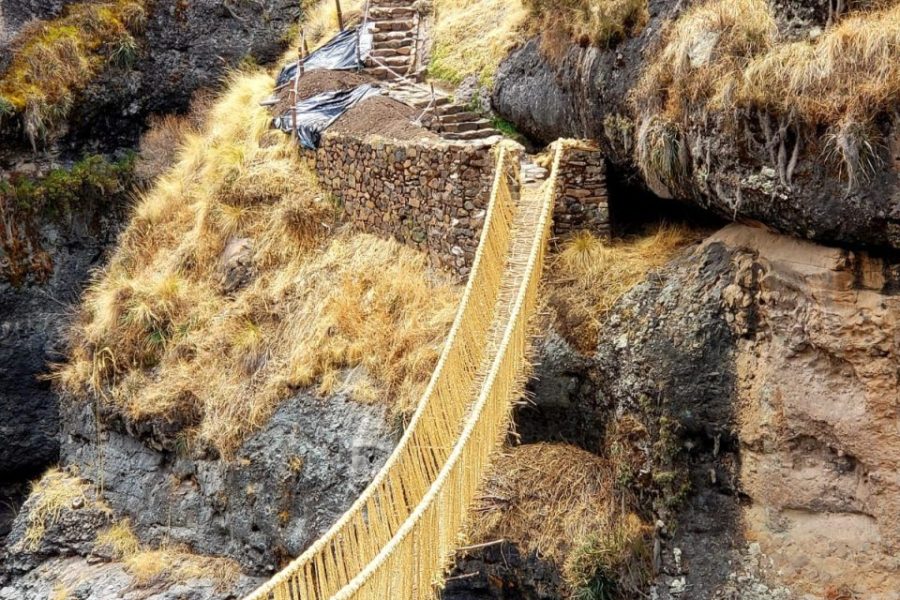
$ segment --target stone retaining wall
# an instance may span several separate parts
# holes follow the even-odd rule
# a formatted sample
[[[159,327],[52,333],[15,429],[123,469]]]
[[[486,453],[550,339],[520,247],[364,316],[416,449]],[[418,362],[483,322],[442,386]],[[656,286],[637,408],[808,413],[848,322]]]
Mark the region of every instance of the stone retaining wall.
[[[427,254],[433,264],[449,269],[462,278],[468,275],[477,248],[494,178],[495,156],[492,147],[435,140],[400,141],[373,135],[361,137],[328,131],[323,137],[319,149],[306,154],[324,190],[342,205],[349,222],[359,230],[394,238]],[[585,143],[569,143],[562,160],[554,217],[554,233],[559,237],[584,228],[606,237],[610,235],[605,176],[605,162],[599,150]],[[519,193],[518,160],[512,160],[507,175],[514,193]]]
[[[606,168],[604,156],[598,148],[588,143],[570,144],[566,149],[561,160],[554,213],[554,231],[556,235],[562,237],[575,231],[588,230],[604,238],[609,238],[611,233],[606,182]]]
[[[342,203],[349,221],[361,230],[393,237],[428,254],[433,263],[451,269],[462,277],[467,276],[477,248],[493,181],[495,158],[490,147],[427,140],[401,141],[372,136],[362,138],[336,133],[326,133],[315,155],[315,167],[321,186]]]

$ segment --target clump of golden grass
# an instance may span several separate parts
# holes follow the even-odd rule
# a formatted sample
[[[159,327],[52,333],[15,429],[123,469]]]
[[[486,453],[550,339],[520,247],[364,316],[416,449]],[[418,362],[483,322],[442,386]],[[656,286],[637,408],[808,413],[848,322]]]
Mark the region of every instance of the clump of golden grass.
[[[71,590],[68,586],[63,583],[58,582],[54,586],[51,592],[50,600],[68,600],[71,594]]]
[[[206,114],[215,98],[207,91],[200,91],[194,94],[189,111],[183,115],[168,114],[151,116],[148,121],[149,127],[140,140],[138,157],[135,166],[135,174],[140,181],[149,182],[163,174],[174,166],[178,159],[181,146],[189,136],[197,136],[201,133]]]
[[[25,548],[30,551],[37,550],[47,530],[57,524],[65,511],[73,508],[77,505],[87,505],[89,486],[83,480],[55,467],[50,469],[38,480],[31,485],[31,497],[35,500],[28,514],[25,534],[23,541]]]
[[[308,0],[303,3],[302,24],[310,50],[314,50],[328,41],[340,31],[336,4],[334,0]],[[345,27],[349,27],[361,19],[364,6],[363,0],[341,0],[341,7]]]
[[[680,174],[665,166],[675,164],[683,171],[686,165],[680,149],[667,142],[683,136],[693,115],[705,119],[710,110],[732,115],[737,107],[765,115],[774,115],[796,128],[828,131],[823,141],[827,152],[838,159],[851,187],[865,180],[880,167],[880,139],[873,124],[878,117],[892,110],[900,97],[900,3],[875,1],[847,4],[853,10],[838,18],[815,40],[787,42],[779,35],[771,6],[764,0],[710,0],[687,11],[664,33],[661,51],[649,64],[633,96],[642,124],[635,159],[645,176],[665,183],[670,188],[677,187]]]
[[[229,559],[196,555],[185,548],[172,546],[154,550],[143,550],[124,559],[126,570],[134,579],[137,586],[146,586],[162,582],[171,584],[194,580],[207,580],[213,582],[216,589],[225,590],[234,584],[240,576],[240,566],[234,561]]]
[[[666,120],[681,123],[690,108],[717,95],[728,81],[726,75],[740,71],[756,55],[773,46],[778,30],[767,0],[712,0],[697,5],[681,16],[664,35],[664,44],[660,53],[649,65],[635,91],[635,99],[642,114],[661,114]]]
[[[236,562],[229,559],[196,555],[183,547],[165,545],[158,549],[148,549],[142,545],[133,531],[129,520],[126,519],[117,523],[98,535],[95,544],[109,551],[114,559],[124,562],[126,570],[134,579],[138,586],[162,583],[174,584],[191,580],[204,579],[214,582],[216,589],[223,590],[232,585],[240,575],[240,569]]]
[[[900,5],[885,10],[849,15],[814,41],[803,41],[781,45],[751,61],[744,70],[742,81],[735,96],[736,102],[783,114],[796,111],[804,120],[814,124],[835,124],[845,119],[866,120],[868,116],[895,106],[900,96]]]
[[[102,547],[106,549],[114,559],[121,560],[127,556],[131,556],[139,552],[141,545],[139,540],[133,531],[131,524],[129,519],[125,519],[114,524],[99,534],[95,541],[95,547]]]
[[[767,0],[712,0],[694,6],[674,22],[662,36],[662,50],[648,65],[632,95],[639,115],[639,134],[635,149],[635,160],[644,175],[657,190],[661,186],[672,192],[677,191],[690,171],[684,132],[691,112],[710,104],[717,96],[723,106],[737,75],[755,55],[770,48],[775,41],[778,30]]]
[[[526,0],[526,4],[532,11],[533,16],[539,25],[538,29],[542,34],[542,50],[551,56],[559,56],[573,40],[585,47],[589,45],[608,47],[639,33],[650,19],[646,0]]]
[[[477,75],[480,84],[490,87],[496,69],[512,48],[525,40],[524,28],[528,18],[528,11],[521,0],[434,0],[435,19],[433,29],[434,42],[429,72],[431,76],[457,85],[468,75]]]
[[[244,73],[232,78],[227,93],[211,107],[207,124],[199,134],[186,133],[177,164],[143,195],[109,265],[90,286],[73,330],[69,361],[57,374],[62,387],[82,401],[95,398],[132,421],[165,421],[192,440],[230,456],[248,434],[264,424],[280,403],[300,387],[315,386],[324,393],[343,388],[365,402],[383,397],[397,413],[410,409],[427,381],[452,318],[458,291],[447,281],[431,275],[421,255],[396,243],[344,232],[328,237],[336,226],[333,207],[321,197],[312,175],[301,162],[296,145],[285,135],[269,129],[270,115],[257,103],[271,92],[272,79],[263,73]],[[226,289],[230,252],[237,252],[247,269],[248,284],[235,290]]]
[[[69,5],[61,17],[48,21],[36,21],[24,28],[11,43],[13,58],[6,72],[0,80],[0,104],[23,116],[25,131],[34,144],[45,137],[65,119],[74,102],[76,94],[92,80],[108,60],[126,66],[136,56],[137,46],[131,34],[141,29],[146,18],[142,2],[135,0],[117,0],[103,3],[80,3]]]
[[[616,497],[610,465],[606,460],[572,446],[561,444],[532,444],[510,449],[497,459],[485,483],[468,534],[473,541],[489,541],[503,539],[516,543],[526,552],[535,552],[558,565],[575,596],[585,595],[593,585],[605,584],[610,594],[598,598],[623,598],[642,582],[646,574],[647,546],[650,530],[638,517],[623,509],[628,503]]]
[[[588,232],[580,232],[564,241],[561,250],[553,258],[548,288],[548,305],[554,309],[557,329],[580,351],[590,353],[595,350],[600,326],[605,316],[622,296],[647,277],[649,273],[667,263],[676,252],[697,239],[697,233],[680,226],[663,225],[646,235],[607,243]]]

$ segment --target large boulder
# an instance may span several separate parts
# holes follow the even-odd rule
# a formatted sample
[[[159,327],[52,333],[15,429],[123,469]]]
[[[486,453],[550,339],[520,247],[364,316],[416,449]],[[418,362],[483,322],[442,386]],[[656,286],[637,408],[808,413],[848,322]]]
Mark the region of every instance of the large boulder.
[[[527,135],[545,143],[561,137],[595,138],[622,177],[637,181],[657,195],[699,205],[729,219],[760,221],[786,233],[826,243],[900,248],[900,180],[897,157],[900,151],[897,123],[891,111],[877,111],[861,124],[849,119],[830,124],[804,123],[800,118],[737,105],[731,99],[723,109],[686,99],[686,115],[662,128],[662,113],[645,110],[645,98],[634,96],[645,73],[659,65],[667,31],[697,2],[649,1],[650,21],[639,35],[610,48],[573,46],[551,58],[541,50],[541,38],[529,41],[510,55],[497,72],[492,100],[495,110]],[[820,36],[829,14],[829,3],[812,0],[788,0],[770,4],[781,42]],[[715,57],[721,34],[713,31],[697,34],[687,53],[691,66],[700,70]],[[653,154],[667,147],[674,154],[664,159]]]
[[[665,593],[687,589],[698,597],[710,597],[733,585],[734,570],[747,559],[748,542],[755,563],[769,567],[767,576],[799,593],[823,594],[847,588],[866,598],[895,598],[897,589],[898,493],[897,462],[900,458],[895,416],[900,359],[900,262],[891,258],[816,245],[760,229],[734,225],[726,228],[674,261],[621,300],[602,328],[596,357],[598,385],[615,407],[610,440],[628,439],[638,455],[624,458],[635,467],[627,481],[666,527],[678,522],[674,535],[662,535],[660,558]]]

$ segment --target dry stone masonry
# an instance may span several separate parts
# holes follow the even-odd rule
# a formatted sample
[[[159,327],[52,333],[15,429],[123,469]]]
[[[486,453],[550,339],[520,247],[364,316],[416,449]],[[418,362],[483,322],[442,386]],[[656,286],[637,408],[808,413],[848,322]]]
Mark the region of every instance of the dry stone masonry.
[[[494,157],[490,147],[485,145],[455,144],[424,140],[410,141],[392,140],[372,135],[362,139],[330,131],[324,135],[320,148],[315,152],[315,168],[322,186],[342,204],[350,222],[362,230],[393,237],[428,254],[434,263],[450,269],[462,276],[467,275],[478,244],[493,181]]]
[[[604,155],[594,144],[580,143],[576,145],[570,145],[562,157],[557,187],[556,204],[554,211],[554,230],[556,235],[561,237],[579,230],[587,230],[608,239],[611,235],[606,182],[606,172]]]
[[[494,178],[495,157],[491,145],[429,140],[400,141],[372,135],[363,138],[337,132],[325,132],[318,150],[306,154],[322,186],[343,208],[350,223],[359,230],[390,237],[428,254],[432,264],[448,269],[463,278],[468,275],[477,248]],[[562,159],[555,217],[555,234],[559,237],[584,228],[607,237],[610,233],[603,155],[588,144],[569,145]],[[512,182],[518,182],[517,174],[509,173]]]

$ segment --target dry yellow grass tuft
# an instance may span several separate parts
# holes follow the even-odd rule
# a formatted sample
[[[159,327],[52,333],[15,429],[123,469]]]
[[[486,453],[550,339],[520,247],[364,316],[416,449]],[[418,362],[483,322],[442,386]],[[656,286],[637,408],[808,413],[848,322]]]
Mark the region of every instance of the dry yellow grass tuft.
[[[635,36],[642,30],[649,20],[647,0],[525,0],[527,6],[531,9],[537,25],[536,31],[542,33],[542,50],[550,57],[561,57],[573,41],[584,47],[591,45],[605,47],[609,47],[629,37]]]
[[[50,469],[38,480],[31,485],[31,497],[35,499],[27,518],[26,532],[23,541],[25,548],[30,551],[37,550],[47,530],[58,523],[64,512],[80,505],[88,504],[88,483],[56,467]],[[98,507],[103,506],[95,503]]]
[[[156,550],[141,550],[134,554],[124,557],[125,567],[138,586],[146,586],[161,582],[174,584],[192,580],[207,580],[213,583],[218,590],[228,589],[240,576],[240,566],[234,561],[229,559],[196,555],[181,547],[164,547]]]
[[[51,592],[50,599],[48,600],[69,600],[71,592],[72,591],[66,584],[57,582],[54,586]]]
[[[473,541],[504,539],[517,543],[525,552],[536,552],[562,568],[566,581],[576,595],[587,593],[594,585],[605,585],[608,591],[615,589],[626,595],[608,594],[605,598],[631,597],[626,594],[642,582],[646,572],[648,535],[651,531],[638,517],[622,509],[629,504],[616,497],[611,467],[606,460],[572,446],[561,444],[530,444],[510,449],[497,459],[483,487],[468,534]]]
[[[90,3],[78,3],[67,6],[62,16],[51,21],[35,21],[24,28],[11,43],[13,51],[11,64],[0,80],[0,119],[7,112],[22,114],[25,131],[34,143],[50,134],[66,117],[75,100],[75,96],[109,61],[124,67],[129,65],[137,56],[137,45],[131,34],[140,31],[146,19],[143,3],[137,0],[117,0],[112,2]]]
[[[420,254],[391,241],[336,231],[335,208],[322,198],[293,141],[269,127],[270,116],[257,102],[271,92],[272,80],[268,75],[243,73],[230,82],[227,93],[212,105],[207,123],[199,134],[187,132],[176,164],[141,199],[109,265],[90,286],[71,336],[70,361],[57,373],[62,386],[78,399],[96,398],[131,421],[163,422],[184,441],[199,442],[228,456],[298,387],[315,386],[324,393],[344,388],[363,401],[386,398],[397,413],[410,409],[427,381],[453,317],[458,292],[449,282],[431,273]]]
[[[816,124],[834,124],[846,120],[866,120],[874,113],[893,108],[900,99],[900,4],[886,10],[850,15],[828,30],[817,40],[785,44],[753,59],[747,67],[735,98],[736,102],[784,114],[795,111],[806,121]]]
[[[434,43],[429,71],[430,76],[456,84],[469,75],[477,75],[481,84],[489,87],[496,69],[512,48],[525,40],[524,27],[528,19],[528,11],[521,0],[434,0],[435,18],[433,30]]]
[[[561,251],[554,256],[552,266],[549,270],[548,305],[554,309],[557,329],[579,350],[591,354],[595,348],[601,322],[606,314],[624,294],[646,278],[649,273],[667,263],[678,250],[698,239],[698,233],[681,227],[664,225],[646,235],[608,243],[587,232],[581,232],[564,241]]]
[[[117,560],[121,560],[129,556],[136,554],[140,551],[140,541],[134,533],[129,519],[124,519],[99,534],[95,542],[95,547],[102,547],[108,550],[113,558]]]
[[[309,49],[313,50],[325,43],[340,31],[336,4],[334,0],[306,0],[303,4],[303,27]],[[364,7],[364,0],[341,0],[341,6],[345,27],[349,27],[360,20]]]
[[[692,106],[721,94],[728,83],[727,75],[737,73],[756,55],[772,46],[778,33],[768,0],[712,0],[697,5],[683,14],[664,34],[664,45],[661,52],[649,65],[636,89],[635,97],[640,113],[661,114],[665,120],[680,123]]]
[[[733,116],[737,109],[749,109],[763,115],[774,115],[796,128],[828,129],[822,145],[839,160],[851,185],[868,177],[878,166],[880,140],[873,123],[880,116],[893,110],[900,97],[900,5],[894,0],[849,3],[847,12],[834,16],[833,23],[815,40],[786,42],[778,30],[772,8],[767,0],[709,0],[688,10],[664,33],[661,50],[645,71],[632,96],[641,121],[635,159],[647,177],[676,190],[685,169],[683,136],[693,115],[704,120],[711,111]]]
[[[125,519],[99,534],[94,544],[111,551],[114,560],[124,561],[126,570],[134,579],[137,586],[146,586],[158,583],[177,583],[200,579],[212,581],[219,590],[227,589],[240,577],[240,569],[236,561],[217,557],[200,556],[192,553],[184,547],[163,545],[160,549],[149,549],[142,546],[133,531],[129,520]]]

